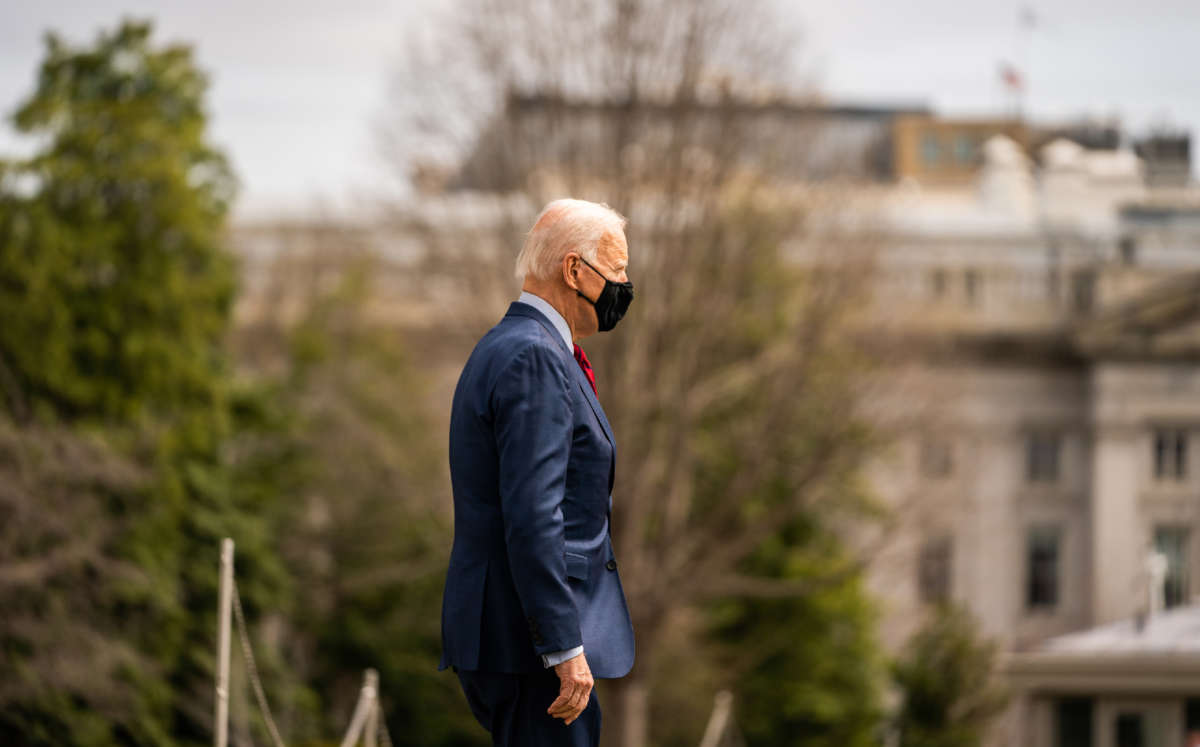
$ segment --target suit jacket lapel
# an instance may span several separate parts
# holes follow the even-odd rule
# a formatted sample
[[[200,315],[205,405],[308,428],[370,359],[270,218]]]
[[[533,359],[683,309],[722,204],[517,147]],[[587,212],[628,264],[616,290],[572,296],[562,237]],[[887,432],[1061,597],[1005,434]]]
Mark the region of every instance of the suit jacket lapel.
[[[572,355],[572,362],[576,370],[576,379],[579,386],[601,425],[606,437],[615,450],[615,440],[610,425],[586,375]]]
[[[570,367],[574,369],[577,382],[584,394],[589,404],[602,427],[602,431],[613,447],[615,453],[615,439],[609,423],[590,383],[575,359],[572,351],[566,349],[563,339],[553,324],[546,316],[532,306],[519,302],[511,302],[507,315],[523,316],[535,319],[543,326],[551,337],[559,343],[559,348],[563,350],[570,361]]]

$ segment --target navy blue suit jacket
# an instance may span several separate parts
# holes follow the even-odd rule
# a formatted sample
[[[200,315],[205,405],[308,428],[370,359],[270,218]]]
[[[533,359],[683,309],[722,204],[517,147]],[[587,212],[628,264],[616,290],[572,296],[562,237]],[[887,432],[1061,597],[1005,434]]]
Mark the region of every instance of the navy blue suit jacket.
[[[530,305],[514,301],[504,318],[479,341],[464,367],[454,395],[450,424],[449,455],[454,507],[454,538],[443,595],[441,670],[452,665],[461,670],[524,673],[542,670],[541,655],[582,645],[594,678],[620,678],[631,669],[634,657],[633,631],[611,541],[610,524],[615,447],[611,428],[586,377],[550,320]]]

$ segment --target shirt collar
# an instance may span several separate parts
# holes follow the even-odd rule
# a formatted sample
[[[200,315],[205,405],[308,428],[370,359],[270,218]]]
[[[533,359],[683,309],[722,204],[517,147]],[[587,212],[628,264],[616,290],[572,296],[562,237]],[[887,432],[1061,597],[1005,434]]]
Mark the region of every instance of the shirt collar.
[[[571,337],[569,326],[565,319],[551,304],[541,297],[523,290],[517,300],[533,307],[547,317],[555,328],[560,334],[568,350],[573,350],[574,346]]]

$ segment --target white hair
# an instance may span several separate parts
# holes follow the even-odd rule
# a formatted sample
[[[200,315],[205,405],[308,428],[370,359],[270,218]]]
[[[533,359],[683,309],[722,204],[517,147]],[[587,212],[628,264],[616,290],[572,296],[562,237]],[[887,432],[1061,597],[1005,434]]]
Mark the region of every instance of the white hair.
[[[545,206],[532,227],[516,260],[515,275],[519,280],[529,276],[543,280],[552,277],[568,252],[577,251],[587,262],[597,262],[597,249],[604,241],[614,241],[623,236],[626,219],[606,204],[565,198],[552,201]]]

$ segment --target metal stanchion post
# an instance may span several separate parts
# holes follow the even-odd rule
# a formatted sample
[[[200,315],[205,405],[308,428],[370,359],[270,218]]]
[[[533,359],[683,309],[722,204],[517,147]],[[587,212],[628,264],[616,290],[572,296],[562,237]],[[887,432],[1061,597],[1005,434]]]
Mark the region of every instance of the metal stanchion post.
[[[369,719],[369,715],[376,706],[377,700],[378,675],[375,669],[368,669],[365,673],[363,685],[349,726],[340,747],[350,747],[357,744]],[[373,740],[368,744],[374,744]]]
[[[377,670],[368,669],[366,673],[367,685],[371,691],[370,702],[365,729],[364,743],[365,747],[377,747],[377,740],[379,728],[378,721],[379,717],[378,678]]]
[[[218,650],[215,692],[215,709],[214,742],[215,747],[226,747],[228,738],[228,709],[230,654],[232,585],[233,579],[233,562],[234,544],[232,539],[226,537],[221,543],[218,625]]]

